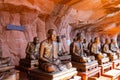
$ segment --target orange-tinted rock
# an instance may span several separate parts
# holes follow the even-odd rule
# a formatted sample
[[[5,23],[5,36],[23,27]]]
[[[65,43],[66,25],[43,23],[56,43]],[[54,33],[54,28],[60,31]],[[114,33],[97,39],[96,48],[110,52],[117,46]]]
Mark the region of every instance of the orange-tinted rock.
[[[12,62],[17,65],[19,61],[20,58],[24,58],[25,56],[25,49],[28,42],[33,40],[33,37],[38,36],[40,40],[41,41],[45,39],[46,37],[46,33],[48,29],[53,28],[57,31],[58,35],[65,36],[62,40],[64,47],[64,51],[69,51],[69,45],[72,40],[77,32],[81,32],[85,39],[87,37],[88,40],[95,37],[96,36],[100,36],[104,34],[104,33],[113,37],[120,31],[120,21],[119,23],[120,18],[119,13],[115,14],[112,16],[108,15],[113,12],[118,10],[114,9],[111,13],[110,7],[114,7],[120,3],[120,1],[118,0],[111,2],[108,0],[0,0],[0,40],[2,41],[2,45],[3,55],[4,57],[8,57],[8,56],[12,58]],[[6,26],[9,24],[20,26],[24,26],[25,27],[25,31],[10,30],[6,30]],[[111,27],[111,29],[109,24],[112,24],[115,23],[115,27]],[[108,29],[110,30],[105,30]]]

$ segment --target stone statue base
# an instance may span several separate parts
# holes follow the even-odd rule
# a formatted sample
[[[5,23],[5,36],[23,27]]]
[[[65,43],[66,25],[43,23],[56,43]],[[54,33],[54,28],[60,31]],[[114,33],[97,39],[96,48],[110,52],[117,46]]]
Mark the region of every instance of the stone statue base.
[[[113,55],[113,57],[110,57],[110,61],[113,61],[118,59],[118,55]]]
[[[45,72],[39,69],[35,69],[30,71],[30,75],[31,79],[36,80],[67,80],[75,76],[76,74],[77,76],[77,73],[76,68],[72,68],[67,70],[61,71],[50,73]],[[39,75],[38,76],[38,74],[39,74]]]
[[[12,70],[12,71],[4,73],[4,78],[0,80],[19,80],[19,71],[15,70]]]
[[[113,63],[113,69],[119,69],[120,71],[120,59],[116,59],[118,60],[114,60]]]
[[[15,68],[15,66],[3,66],[5,67],[0,67],[0,73],[4,72],[9,71]]]
[[[120,80],[120,76],[119,78],[120,74],[120,70],[112,69],[113,70],[109,70],[109,71],[104,73],[103,76],[111,78],[111,80]]]
[[[95,76],[100,77],[101,75],[100,70],[101,69],[97,67],[97,68],[94,69],[88,72],[82,72],[78,71],[78,76],[81,76],[82,78],[82,80],[88,80],[89,77]]]
[[[22,65],[20,66],[31,68],[38,67],[38,60],[34,60],[24,59],[20,59],[19,65]]]
[[[95,59],[94,61],[87,63],[81,63],[72,61],[73,68],[74,67],[76,67],[78,71],[84,72],[88,72],[96,68],[98,68],[98,63]]]
[[[101,69],[101,74],[102,74],[111,69],[113,69],[113,63],[112,62],[108,62],[108,63],[100,65],[99,66]]]
[[[109,62],[110,61],[108,57],[106,57],[100,60],[98,60],[98,64],[101,65]]]
[[[17,78],[16,79],[16,74],[15,69],[14,71],[15,66],[9,66],[11,65],[8,66],[0,67],[0,80],[16,80]],[[11,75],[15,74],[14,75],[14,76]],[[14,78],[13,79],[13,77],[14,77]]]

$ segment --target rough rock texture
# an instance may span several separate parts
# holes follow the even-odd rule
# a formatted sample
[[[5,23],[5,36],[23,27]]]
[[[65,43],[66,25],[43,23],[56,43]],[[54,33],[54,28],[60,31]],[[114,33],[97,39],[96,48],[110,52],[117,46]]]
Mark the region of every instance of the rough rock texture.
[[[46,33],[48,29],[53,28],[57,31],[58,35],[60,35],[63,37],[62,40],[64,47],[64,51],[69,51],[69,45],[72,40],[76,34],[77,32],[81,32],[84,37],[82,38],[87,38],[87,40],[88,40],[97,36],[108,37],[116,37],[120,30],[120,16],[119,12],[120,8],[118,5],[120,2],[119,0],[0,0],[0,39],[2,43],[0,46],[2,46],[3,57],[7,57],[9,56],[11,57],[14,64],[18,65],[19,59],[25,57],[25,49],[28,42],[32,40],[34,36],[38,36],[40,40],[41,41],[45,39],[46,37]],[[7,30],[6,27],[9,24],[20,26],[24,26],[25,27],[25,31],[24,32],[15,30]]]

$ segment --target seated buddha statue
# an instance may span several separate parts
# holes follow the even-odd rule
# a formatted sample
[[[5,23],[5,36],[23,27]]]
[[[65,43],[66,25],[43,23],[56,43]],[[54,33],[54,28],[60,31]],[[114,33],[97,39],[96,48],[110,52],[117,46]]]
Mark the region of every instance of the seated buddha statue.
[[[99,65],[105,64],[105,63],[109,62],[109,59],[106,53],[102,52],[102,48],[98,37],[96,37],[91,47],[91,54],[95,56],[96,60],[97,60]]]
[[[110,50],[114,53],[116,53],[119,57],[120,59],[120,49],[119,49],[117,44],[114,39],[111,39],[110,46]]]
[[[41,42],[40,47],[40,51],[39,55],[40,53],[39,62],[39,69],[43,70],[44,71],[49,73],[53,72],[62,71],[68,69],[70,69],[72,66],[71,62],[63,63],[60,59],[58,53],[59,55],[58,45],[56,41],[56,31],[54,29],[50,29],[49,31],[48,29],[47,38],[47,39]]]
[[[26,50],[26,59],[33,60],[34,60],[38,59],[39,55],[39,50],[40,46],[39,39],[38,37],[34,37],[33,42],[29,42],[27,45]]]
[[[71,61],[71,57],[69,53],[68,52],[63,50],[63,47],[60,36],[57,36],[56,38],[58,49],[58,53],[60,60],[67,62],[67,61]]]
[[[109,57],[111,61],[113,61],[115,57],[116,54],[110,50],[110,42],[108,38],[105,40],[105,44],[103,46],[103,52],[107,54]]]
[[[86,39],[83,39],[83,52],[87,54],[87,56],[89,56],[89,52],[88,45]]]
[[[80,33],[79,33],[76,35],[77,39],[77,40],[71,43],[70,48],[70,50],[72,61],[84,63],[86,63],[90,61],[90,59],[91,58],[87,57],[86,53],[83,52],[83,47],[82,38]]]
[[[100,60],[104,57],[102,53],[101,54],[101,49],[100,42],[98,37],[97,36],[91,46],[91,54],[95,56],[96,60]]]

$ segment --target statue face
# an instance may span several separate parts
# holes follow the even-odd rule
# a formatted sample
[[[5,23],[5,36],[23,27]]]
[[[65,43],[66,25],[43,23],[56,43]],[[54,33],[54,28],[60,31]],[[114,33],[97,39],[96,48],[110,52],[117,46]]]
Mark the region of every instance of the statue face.
[[[106,43],[110,43],[109,38],[108,40],[107,38]]]
[[[77,38],[77,41],[82,41],[82,39],[79,35]]]
[[[111,39],[111,42],[115,43],[115,40],[113,39]]]
[[[99,43],[99,38],[97,38],[99,37],[95,38],[95,42],[98,43]]]
[[[56,32],[54,30],[51,35],[51,40],[54,41],[56,40]]]
[[[34,43],[37,44],[39,43],[39,38],[37,37],[34,38]]]

